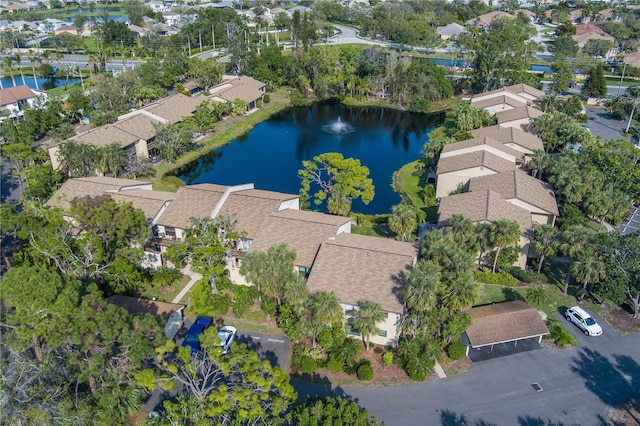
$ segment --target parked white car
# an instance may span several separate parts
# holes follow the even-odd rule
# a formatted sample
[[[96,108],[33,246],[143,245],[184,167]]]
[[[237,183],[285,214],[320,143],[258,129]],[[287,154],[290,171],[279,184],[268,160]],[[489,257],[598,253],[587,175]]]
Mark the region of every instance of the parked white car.
[[[218,333],[217,338],[220,342],[219,344],[223,350],[223,354],[227,354],[231,349],[231,345],[237,333],[236,327],[232,326],[223,326]]]
[[[596,322],[594,318],[584,310],[577,306],[573,306],[575,307],[570,308],[565,312],[565,316],[567,320],[575,324],[583,331],[585,335],[592,336],[597,336],[601,335],[603,331],[600,325]]]

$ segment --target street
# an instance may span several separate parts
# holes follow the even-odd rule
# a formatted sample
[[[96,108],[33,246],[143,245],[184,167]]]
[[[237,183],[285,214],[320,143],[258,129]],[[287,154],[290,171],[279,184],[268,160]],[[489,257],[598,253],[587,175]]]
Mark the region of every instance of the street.
[[[300,395],[326,395],[343,396],[356,401],[374,416],[390,425],[519,425],[523,426],[544,425],[601,425],[608,410],[621,402],[640,395],[640,333],[620,337],[599,319],[605,333],[601,336],[588,338],[558,314],[558,318],[579,341],[581,347],[569,349],[542,348],[475,363],[469,371],[459,376],[396,387],[335,387],[298,382],[292,382]],[[538,392],[531,386],[537,382],[543,390]]]

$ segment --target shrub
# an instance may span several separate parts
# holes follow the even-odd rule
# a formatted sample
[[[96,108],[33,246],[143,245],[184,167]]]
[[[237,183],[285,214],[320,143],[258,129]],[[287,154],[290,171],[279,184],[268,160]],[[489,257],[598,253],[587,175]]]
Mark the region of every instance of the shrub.
[[[368,360],[364,360],[366,361],[361,362],[357,369],[356,373],[359,380],[364,381],[368,381],[372,379],[373,379],[374,372],[373,374],[373,368]]]
[[[317,363],[315,359],[311,358],[312,357],[304,356],[301,361],[300,366],[302,372],[307,374],[311,374],[316,371],[317,367]]]
[[[327,364],[327,368],[331,371],[335,373],[338,373],[343,371],[344,364],[342,360],[335,358],[330,358]]]
[[[151,272],[154,285],[161,286],[161,287],[170,285],[181,277],[181,273],[178,269],[170,268],[165,266],[161,266]]]
[[[382,359],[383,367],[388,367],[393,363],[394,357],[392,352],[385,352],[383,355]]]
[[[475,272],[475,279],[478,281],[489,284],[493,284],[507,286],[517,286],[517,281],[511,274],[503,272],[494,273],[490,271],[485,270]]]
[[[263,310],[267,315],[267,316],[271,317],[275,316],[275,315],[277,311],[277,302],[275,298],[269,297],[263,297],[261,306]]]
[[[279,314],[277,320],[279,326],[293,343],[301,339],[303,335],[297,327],[298,319],[292,311],[291,307],[287,304],[283,304],[280,308]]]
[[[547,275],[530,272],[525,271],[518,267],[513,266],[510,270],[511,275],[523,282],[528,283],[548,283]]]
[[[384,351],[385,350],[381,347],[378,346],[374,347],[374,353],[377,354],[382,354]]]
[[[261,108],[263,104],[262,101],[257,101],[256,103],[256,107],[259,108]]]
[[[527,290],[525,297],[526,302],[532,305],[536,306],[540,306],[544,303],[546,299],[546,295],[544,291],[541,287],[532,287]]]
[[[567,345],[576,346],[577,343],[574,337],[561,325],[559,321],[553,318],[549,318],[547,323],[550,333],[549,335],[544,337],[545,339],[549,339],[554,341],[558,346],[563,346]]]
[[[453,342],[448,346],[447,351],[448,355],[453,361],[462,359],[465,355],[466,351],[465,347],[462,343],[458,342]]]
[[[328,352],[332,352],[336,348],[337,348],[343,345],[346,338],[346,332],[342,323],[338,323],[326,328],[322,331],[318,337],[317,342],[322,348]]]
[[[265,103],[269,103],[270,101],[270,94],[265,94],[263,97],[264,104]]]
[[[218,294],[213,296],[213,300],[212,307],[217,314],[221,315],[226,315],[228,311],[231,304],[230,298],[225,294]]]
[[[243,317],[253,305],[257,296],[257,291],[255,287],[244,286],[240,285],[234,285],[233,288],[234,295],[233,300],[233,313],[239,318]]]

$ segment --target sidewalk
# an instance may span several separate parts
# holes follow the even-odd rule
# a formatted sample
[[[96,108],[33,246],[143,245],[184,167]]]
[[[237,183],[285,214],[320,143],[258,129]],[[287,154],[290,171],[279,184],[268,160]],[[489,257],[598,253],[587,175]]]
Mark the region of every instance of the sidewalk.
[[[191,271],[191,265],[189,264],[179,271],[184,275],[188,275],[190,277],[190,281],[187,284],[179,293],[173,300],[172,303],[179,303],[186,294],[191,290],[195,283],[202,279],[202,275]]]

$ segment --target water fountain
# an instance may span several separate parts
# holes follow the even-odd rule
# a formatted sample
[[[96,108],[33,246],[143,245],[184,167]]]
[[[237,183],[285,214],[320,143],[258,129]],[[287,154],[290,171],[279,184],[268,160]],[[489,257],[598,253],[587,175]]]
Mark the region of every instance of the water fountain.
[[[322,126],[321,128],[324,132],[337,135],[345,135],[355,131],[354,127],[348,123],[341,121],[339,116],[338,119],[328,124]]]

